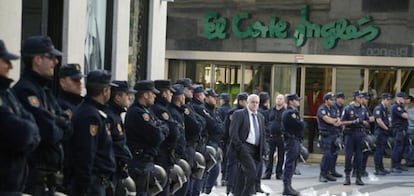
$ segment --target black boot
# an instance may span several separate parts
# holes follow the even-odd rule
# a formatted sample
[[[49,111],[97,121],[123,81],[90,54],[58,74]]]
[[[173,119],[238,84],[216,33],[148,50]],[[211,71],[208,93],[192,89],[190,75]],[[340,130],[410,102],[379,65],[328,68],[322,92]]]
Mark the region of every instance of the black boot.
[[[344,185],[350,185],[351,183],[350,179],[350,175],[348,173],[345,178]]]
[[[325,178],[329,181],[336,181],[336,178],[329,173],[331,172],[325,171],[325,175],[326,173]]]
[[[376,166],[375,169],[375,173],[373,174],[378,175],[385,175],[388,173],[386,173],[383,171],[382,171],[380,167]]]
[[[363,186],[361,185],[364,185],[364,183],[361,178],[361,173],[358,173],[356,179],[355,184]]]
[[[328,178],[327,180],[324,173],[324,171],[321,171],[319,178],[320,183],[321,182],[326,182],[324,183],[328,182]]]
[[[299,192],[295,190],[291,187],[291,184],[284,183],[284,189],[282,194],[285,195],[294,196],[298,196],[299,194]]]
[[[335,170],[333,170],[332,172],[331,170],[331,175],[335,177],[339,178],[343,177],[343,175],[339,173]]]

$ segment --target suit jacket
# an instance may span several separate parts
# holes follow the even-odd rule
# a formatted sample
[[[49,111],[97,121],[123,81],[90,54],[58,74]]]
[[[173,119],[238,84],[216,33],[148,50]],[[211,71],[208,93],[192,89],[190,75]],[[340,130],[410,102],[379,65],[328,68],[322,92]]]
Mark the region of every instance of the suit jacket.
[[[230,134],[230,140],[231,146],[235,152],[239,153],[243,153],[247,152],[244,145],[248,136],[250,129],[249,113],[247,108],[246,108],[235,111],[234,113],[233,113],[231,121],[229,130]],[[260,129],[260,157],[264,156],[265,150],[265,126],[264,119],[263,115],[258,112],[257,111],[257,115]]]

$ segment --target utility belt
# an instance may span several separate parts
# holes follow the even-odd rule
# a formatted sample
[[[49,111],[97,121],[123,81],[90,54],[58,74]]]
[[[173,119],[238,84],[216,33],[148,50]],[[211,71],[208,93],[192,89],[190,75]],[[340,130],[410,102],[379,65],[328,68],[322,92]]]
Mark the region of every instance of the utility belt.
[[[337,135],[338,134],[337,131],[333,130],[319,130],[319,134],[322,136],[326,136]]]
[[[148,153],[147,153],[142,149],[138,149],[133,152],[133,159],[140,160],[148,162],[153,162],[154,160],[154,156]]]
[[[107,187],[112,186],[112,175],[100,174],[93,174],[92,179],[93,179],[97,180],[94,182],[96,183],[103,186]]]
[[[345,128],[344,130],[344,134],[350,134],[356,132],[365,132],[366,130],[366,128],[358,127],[354,127],[356,128]]]

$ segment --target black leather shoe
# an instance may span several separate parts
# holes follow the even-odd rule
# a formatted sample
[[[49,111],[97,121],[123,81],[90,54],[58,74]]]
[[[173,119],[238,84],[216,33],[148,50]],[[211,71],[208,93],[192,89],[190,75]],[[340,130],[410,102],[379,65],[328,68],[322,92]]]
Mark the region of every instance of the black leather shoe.
[[[295,196],[299,196],[300,193],[292,188],[290,184],[284,184],[283,195]]]
[[[382,175],[383,176],[387,174],[388,173],[386,173],[381,170],[376,170],[374,174],[377,175]]]
[[[334,171],[331,172],[331,175],[335,177],[339,178],[343,177],[343,175],[334,170]]]
[[[355,184],[358,185],[362,185],[360,186],[364,185],[364,182],[362,180],[360,175],[359,174],[356,178]]]
[[[392,168],[391,171],[393,173],[402,173],[402,171],[398,168]]]
[[[350,185],[351,184],[350,177],[349,175],[346,175],[344,183],[344,185]]]
[[[282,179],[282,175],[280,174],[276,174],[276,178],[277,180],[281,180]]]
[[[328,182],[328,181],[321,173],[319,177],[319,182],[324,182],[324,183]]]

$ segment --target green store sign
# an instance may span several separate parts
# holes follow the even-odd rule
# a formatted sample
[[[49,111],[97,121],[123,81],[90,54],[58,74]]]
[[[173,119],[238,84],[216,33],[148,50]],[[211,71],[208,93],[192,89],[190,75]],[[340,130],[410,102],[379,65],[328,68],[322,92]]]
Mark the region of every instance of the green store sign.
[[[351,24],[347,19],[341,19],[322,25],[313,23],[309,21],[309,11],[308,6],[304,6],[301,10],[301,19],[299,24],[295,28],[292,38],[295,46],[300,47],[304,45],[308,38],[323,38],[323,47],[326,49],[331,49],[335,47],[339,39],[345,40],[362,39],[366,42],[374,40],[380,35],[380,27],[367,24],[373,20],[369,15],[358,19],[355,25]],[[283,20],[276,17],[271,17],[268,24],[265,24],[259,21],[255,21],[242,30],[240,27],[240,23],[251,18],[250,13],[242,12],[235,15],[231,21],[231,30],[234,35],[242,39],[249,38],[255,38],[259,37],[264,38],[278,38],[283,39],[288,38],[289,22]],[[228,19],[220,16],[217,12],[209,12],[204,16],[203,23],[204,37],[211,40],[216,39],[225,39],[229,37],[228,33],[226,32],[229,27],[227,23]]]

